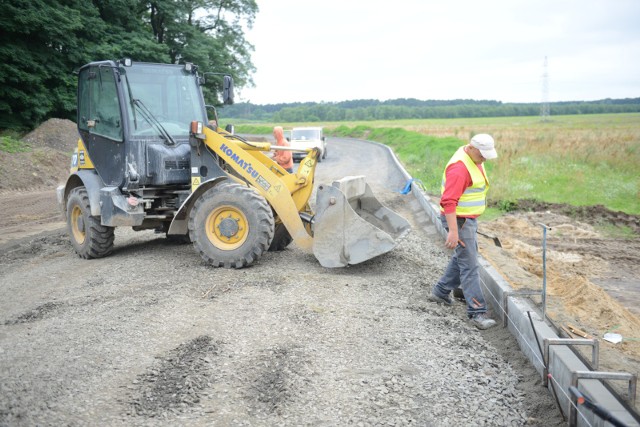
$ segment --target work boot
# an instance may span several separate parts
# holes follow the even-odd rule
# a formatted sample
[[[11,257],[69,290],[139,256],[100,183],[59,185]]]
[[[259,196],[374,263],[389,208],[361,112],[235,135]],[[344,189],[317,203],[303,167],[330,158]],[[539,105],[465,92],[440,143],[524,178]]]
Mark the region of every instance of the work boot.
[[[428,297],[428,300],[434,302],[443,304],[449,306],[451,306],[453,303],[452,299],[447,295],[447,296],[442,297],[436,294],[434,289]]]
[[[470,323],[478,328],[478,329],[485,330],[492,327],[496,325],[496,321],[487,317],[486,313],[478,313],[473,315],[470,319]]]

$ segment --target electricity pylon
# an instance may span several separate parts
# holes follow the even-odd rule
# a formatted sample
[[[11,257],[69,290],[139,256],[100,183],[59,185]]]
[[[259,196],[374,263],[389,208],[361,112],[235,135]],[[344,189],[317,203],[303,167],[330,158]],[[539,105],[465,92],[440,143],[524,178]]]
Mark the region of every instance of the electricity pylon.
[[[544,61],[542,79],[542,89],[541,112],[541,120],[544,122],[549,121],[550,114],[549,97],[549,87],[548,65],[547,56],[545,56]]]

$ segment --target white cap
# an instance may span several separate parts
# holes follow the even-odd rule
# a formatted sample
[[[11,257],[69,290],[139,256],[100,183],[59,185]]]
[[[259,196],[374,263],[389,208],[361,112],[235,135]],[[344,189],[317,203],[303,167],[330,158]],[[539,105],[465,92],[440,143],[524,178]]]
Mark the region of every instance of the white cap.
[[[497,158],[498,156],[494,146],[494,140],[491,135],[485,134],[478,134],[473,136],[470,142],[471,145],[476,148],[479,149],[483,157],[488,160]]]

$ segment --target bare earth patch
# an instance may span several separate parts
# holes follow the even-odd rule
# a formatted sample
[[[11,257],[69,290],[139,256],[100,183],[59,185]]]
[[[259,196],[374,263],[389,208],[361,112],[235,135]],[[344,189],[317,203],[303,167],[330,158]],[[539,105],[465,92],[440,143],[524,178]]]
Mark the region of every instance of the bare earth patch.
[[[551,227],[547,232],[546,265],[547,315],[559,326],[571,325],[600,340],[600,362],[602,370],[640,374],[640,238],[617,239],[602,236],[594,226],[606,223],[619,226],[623,225],[638,230],[638,217],[609,211],[602,207],[588,207],[583,210],[590,213],[579,221],[560,213],[572,207],[556,205],[554,211],[525,212],[510,214],[489,222],[481,223],[480,230],[491,236],[498,236],[503,248],[495,245],[492,239],[480,237],[480,252],[503,276],[514,289],[541,290],[543,285],[542,241],[544,232],[541,223]],[[602,339],[606,332],[622,334],[623,341],[617,345]],[[611,384],[622,390],[626,389],[624,384]]]

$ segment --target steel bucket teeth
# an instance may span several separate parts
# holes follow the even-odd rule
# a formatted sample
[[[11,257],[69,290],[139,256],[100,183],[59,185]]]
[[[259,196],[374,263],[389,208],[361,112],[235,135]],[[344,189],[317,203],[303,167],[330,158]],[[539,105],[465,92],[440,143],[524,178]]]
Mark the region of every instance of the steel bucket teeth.
[[[316,209],[313,226],[313,252],[323,267],[343,267],[349,264],[357,264],[390,251],[396,246],[398,241],[409,232],[410,226],[407,220],[382,204],[374,195],[363,175],[343,178],[330,185],[320,185],[317,190]]]

